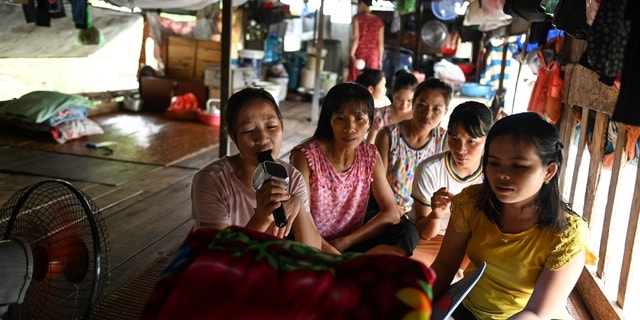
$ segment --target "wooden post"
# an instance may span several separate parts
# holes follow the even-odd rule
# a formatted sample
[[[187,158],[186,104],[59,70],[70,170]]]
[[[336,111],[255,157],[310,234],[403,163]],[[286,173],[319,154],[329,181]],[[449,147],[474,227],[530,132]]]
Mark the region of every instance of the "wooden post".
[[[310,117],[311,122],[317,122],[319,117],[319,104],[321,81],[320,77],[321,77],[322,70],[320,70],[322,59],[323,40],[324,34],[324,16],[323,12],[324,8],[324,0],[321,0],[319,11],[316,15],[318,18],[318,34],[317,40],[315,46],[316,53],[315,66],[315,77],[314,90],[312,98],[311,114]]]
[[[221,124],[219,132],[219,154],[220,158],[228,155],[230,150],[230,145],[228,137],[222,125],[225,114],[225,108],[222,108],[227,102],[230,96],[231,90],[231,72],[230,68],[231,64],[231,38],[232,24],[233,6],[231,0],[223,0],[221,40],[222,44],[221,79],[220,90],[221,112]]]

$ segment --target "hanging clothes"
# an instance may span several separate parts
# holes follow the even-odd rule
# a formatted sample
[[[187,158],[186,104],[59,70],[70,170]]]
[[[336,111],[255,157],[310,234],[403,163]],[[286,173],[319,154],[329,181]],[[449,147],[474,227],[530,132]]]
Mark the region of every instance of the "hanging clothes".
[[[87,0],[71,0],[73,18],[75,25],[76,29],[86,29],[89,27],[88,16]]]
[[[625,11],[627,20],[632,21],[629,36],[624,54],[624,62],[622,70],[622,75],[620,91],[617,103],[612,116],[612,120],[624,123],[631,125],[640,126],[640,108],[638,104],[640,100],[640,81],[638,77],[640,74],[640,63],[637,61],[640,56],[640,21],[637,20],[640,15],[640,4],[636,1],[630,1]],[[631,20],[632,16],[636,20]]]
[[[621,73],[624,62],[625,49],[630,36],[631,26],[631,19],[626,18],[628,13],[626,9],[628,0],[609,0],[602,1],[597,13],[587,40],[588,46],[584,54],[588,65],[601,76],[613,79]],[[637,20],[638,16],[633,17]]]
[[[479,77],[479,83],[484,84],[491,85],[495,91],[498,90],[500,79],[503,51],[503,45],[496,46],[490,43],[486,46],[486,52],[485,56],[486,66],[484,70]],[[507,52],[505,69],[508,69],[511,65],[512,53],[517,50],[517,45],[514,43],[510,43]],[[505,72],[503,82],[506,82],[509,78],[509,72]]]
[[[395,12],[399,13],[401,15],[403,15],[415,12],[416,2],[415,0],[398,0],[396,4],[396,10]]]
[[[51,25],[50,20],[54,19],[66,17],[65,7],[61,0],[26,0],[22,6],[24,16],[27,23],[34,23],[38,26],[50,27]],[[87,29],[87,0],[71,0],[70,3],[71,3],[73,20],[77,29]]]
[[[50,27],[50,23],[51,19],[66,17],[64,7],[59,0],[47,1],[49,0],[29,0],[27,3],[22,5],[24,15],[26,23],[34,23],[38,26]]]

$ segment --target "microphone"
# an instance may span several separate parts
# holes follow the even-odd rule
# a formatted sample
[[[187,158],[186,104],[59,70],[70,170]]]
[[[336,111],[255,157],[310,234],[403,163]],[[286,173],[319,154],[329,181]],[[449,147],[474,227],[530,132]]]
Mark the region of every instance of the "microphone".
[[[252,179],[254,190],[259,190],[266,181],[275,180],[283,183],[287,185],[289,180],[287,172],[284,166],[276,162],[271,155],[271,149],[257,153],[258,165]],[[280,228],[285,227],[287,224],[288,220],[285,213],[284,204],[281,203],[281,206],[275,209],[272,214],[273,214],[276,226]]]

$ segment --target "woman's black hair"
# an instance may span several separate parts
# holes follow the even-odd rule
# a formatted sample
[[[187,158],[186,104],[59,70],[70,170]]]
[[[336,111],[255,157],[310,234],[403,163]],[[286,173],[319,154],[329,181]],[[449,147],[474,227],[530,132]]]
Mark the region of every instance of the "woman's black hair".
[[[547,165],[556,162],[559,169],[549,182],[542,185],[540,192],[534,203],[538,216],[537,222],[539,227],[551,227],[563,232],[568,224],[564,211],[572,212],[560,193],[558,180],[563,159],[562,150],[563,146],[556,128],[537,114],[532,112],[526,112],[507,116],[497,121],[491,128],[487,137],[482,161],[483,167],[487,168],[490,146],[495,138],[503,136],[509,136],[513,138],[513,142],[523,147],[532,147],[541,159],[543,165]],[[488,218],[500,226],[502,206],[490,186],[485,169],[483,185],[486,195],[480,202]]]
[[[369,127],[373,121],[374,105],[373,98],[367,88],[360,84],[347,82],[338,84],[332,87],[324,98],[316,130],[312,136],[318,139],[323,139],[330,140],[334,138],[333,130],[331,124],[331,119],[334,114],[346,108],[351,107],[356,110],[360,110],[367,114],[369,121]]]
[[[414,94],[414,101],[415,103],[415,98],[422,94],[424,91],[431,90],[438,90],[442,93],[445,98],[445,104],[448,106],[452,98],[453,90],[451,86],[441,80],[434,77],[430,77],[419,83],[415,89]]]
[[[384,72],[378,69],[365,68],[355,80],[355,82],[362,85],[366,88],[370,86],[376,87],[382,80],[385,76]]]
[[[490,108],[480,102],[470,101],[462,103],[455,107],[450,116],[448,122],[448,134],[453,134],[458,128],[462,128],[473,138],[480,138],[487,135],[493,123],[493,116]]]
[[[403,89],[410,90],[414,91],[417,85],[418,85],[418,81],[414,74],[411,73],[404,70],[402,70],[395,73],[391,91],[394,93]]]
[[[225,105],[223,113],[224,117],[224,128],[229,136],[235,141],[237,134],[236,122],[241,109],[250,102],[259,99],[265,100],[268,103],[273,107],[279,120],[282,124],[282,116],[277,103],[271,93],[270,93],[263,88],[251,87],[247,87],[235,93],[230,97]]]

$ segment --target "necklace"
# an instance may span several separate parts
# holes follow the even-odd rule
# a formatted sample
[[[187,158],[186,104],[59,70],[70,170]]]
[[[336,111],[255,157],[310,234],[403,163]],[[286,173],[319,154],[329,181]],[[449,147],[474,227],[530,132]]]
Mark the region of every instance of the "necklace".
[[[493,201],[489,196],[489,199],[488,199],[491,206],[494,211],[500,216],[502,216],[502,213],[494,206]]]
[[[503,229],[498,223],[496,226],[498,230],[500,233],[502,242],[506,244],[507,243],[509,242],[509,238],[507,237],[505,232],[501,229]],[[489,198],[489,202],[493,210],[501,217],[503,217],[503,215],[495,206],[491,198]]]

